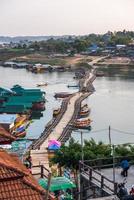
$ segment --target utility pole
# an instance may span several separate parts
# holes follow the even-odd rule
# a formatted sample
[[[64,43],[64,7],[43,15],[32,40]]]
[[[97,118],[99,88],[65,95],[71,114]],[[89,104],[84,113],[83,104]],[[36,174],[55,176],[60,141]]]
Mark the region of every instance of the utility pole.
[[[113,153],[113,181],[115,184],[115,145],[112,145]]]
[[[111,128],[109,125],[109,144],[111,149],[113,161],[113,181],[115,184],[115,145],[112,145],[111,134]]]
[[[82,163],[84,161],[84,157],[83,146],[83,132],[81,130],[81,155]]]
[[[109,125],[109,144],[111,147],[111,127]]]
[[[47,187],[46,191],[45,200],[48,200],[49,194],[51,184],[51,180],[52,174],[51,171],[48,176],[48,180]]]

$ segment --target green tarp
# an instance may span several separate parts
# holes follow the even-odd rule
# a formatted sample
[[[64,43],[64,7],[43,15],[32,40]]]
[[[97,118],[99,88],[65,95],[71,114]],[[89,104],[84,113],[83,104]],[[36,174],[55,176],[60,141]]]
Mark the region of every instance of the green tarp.
[[[20,101],[16,102],[8,102],[3,104],[3,107],[12,106],[14,107],[19,106],[24,106],[26,108],[30,109],[31,108],[33,104],[32,103],[28,103]]]
[[[68,179],[64,177],[54,177],[56,178],[52,178],[50,187],[50,191],[53,192],[59,190],[64,190],[69,189],[77,187],[76,186],[73,182]],[[39,185],[43,187],[45,189],[47,189],[47,179],[43,178],[45,179],[39,179]]]

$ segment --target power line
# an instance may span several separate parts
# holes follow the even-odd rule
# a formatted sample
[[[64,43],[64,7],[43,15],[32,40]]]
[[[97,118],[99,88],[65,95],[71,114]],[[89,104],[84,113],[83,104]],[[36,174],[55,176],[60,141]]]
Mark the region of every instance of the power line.
[[[134,133],[122,131],[122,130],[112,128],[110,129],[120,133],[129,135],[133,135],[134,137]]]
[[[101,132],[107,130],[108,132],[108,128],[104,129],[102,129],[94,131],[91,131],[91,133]]]

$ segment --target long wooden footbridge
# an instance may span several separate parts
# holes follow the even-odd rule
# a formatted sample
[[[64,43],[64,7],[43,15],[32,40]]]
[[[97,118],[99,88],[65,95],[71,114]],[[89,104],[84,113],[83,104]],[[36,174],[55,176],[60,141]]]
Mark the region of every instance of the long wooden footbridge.
[[[54,139],[60,141],[62,142],[60,143],[65,143],[69,138],[71,134],[72,130],[72,125],[74,121],[77,117],[81,108],[81,104],[83,100],[93,93],[94,90],[92,84],[96,77],[95,74],[95,70],[86,73],[86,75],[82,81],[81,79],[81,86],[79,91],[64,99],[61,106],[60,114],[55,118],[50,121],[41,135],[30,147],[31,154],[33,165],[43,165],[49,169],[49,155],[47,149],[49,140]]]

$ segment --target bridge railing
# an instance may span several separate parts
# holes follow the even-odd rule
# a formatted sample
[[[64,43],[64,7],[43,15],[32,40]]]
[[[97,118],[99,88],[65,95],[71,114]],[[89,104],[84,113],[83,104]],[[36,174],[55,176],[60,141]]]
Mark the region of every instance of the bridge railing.
[[[81,176],[82,176],[87,180],[88,180],[90,184],[93,184],[97,186],[103,191],[104,191],[108,194],[110,195],[113,194],[117,194],[117,183],[109,179],[98,171],[94,169],[94,168],[87,165],[81,161],[80,160],[79,167]]]
[[[32,174],[36,179],[43,178],[47,178],[47,180],[50,174],[51,174],[49,170],[48,169],[43,166],[45,165],[34,165],[36,166],[32,166]]]

